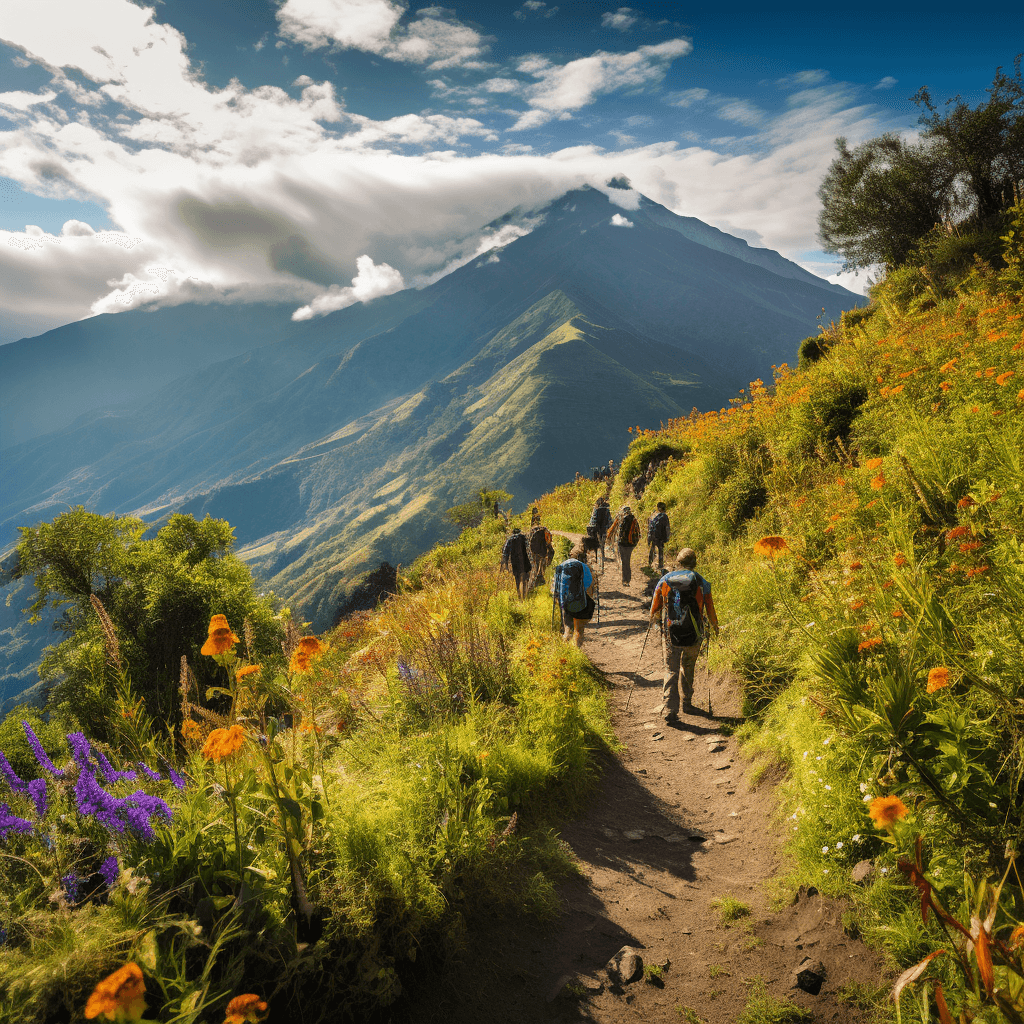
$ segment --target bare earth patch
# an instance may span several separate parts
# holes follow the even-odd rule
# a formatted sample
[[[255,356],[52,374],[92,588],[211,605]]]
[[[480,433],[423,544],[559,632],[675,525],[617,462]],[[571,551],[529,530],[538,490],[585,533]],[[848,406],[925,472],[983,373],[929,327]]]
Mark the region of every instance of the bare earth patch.
[[[704,1021],[708,1024],[732,1024],[742,1012],[751,988],[760,980],[769,994],[807,1009],[817,1022],[858,1022],[868,1017],[836,997],[851,982],[875,988],[884,982],[880,959],[842,930],[842,903],[805,893],[779,913],[771,912],[763,883],[779,870],[781,841],[772,820],[774,800],[770,784],[751,790],[736,741],[719,730],[739,716],[739,692],[733,679],[698,668],[695,697],[699,712],[684,717],[679,728],[666,727],[660,719],[661,659],[657,632],[652,630],[628,708],[627,700],[647,626],[646,578],[635,569],[631,587],[621,585],[618,565],[609,560],[602,578],[601,626],[587,629],[584,649],[608,680],[615,731],[626,749],[605,761],[602,780],[584,816],[565,825],[561,835],[579,861],[580,875],[562,885],[563,915],[548,928],[498,920],[474,942],[472,953],[434,979],[422,979],[394,1021],[523,1024],[541,1021]],[[634,947],[647,972],[627,982],[605,966],[624,946]],[[797,987],[796,971],[804,960],[824,965],[824,979],[816,996]]]

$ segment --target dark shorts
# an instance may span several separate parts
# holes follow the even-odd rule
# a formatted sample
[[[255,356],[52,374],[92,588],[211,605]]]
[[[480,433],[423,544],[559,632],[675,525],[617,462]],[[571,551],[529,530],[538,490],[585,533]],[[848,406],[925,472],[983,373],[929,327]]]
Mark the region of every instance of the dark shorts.
[[[586,608],[582,611],[572,612],[567,611],[564,606],[561,608],[562,614],[563,622],[567,623],[571,620],[582,620],[587,621],[591,620],[595,612],[596,607],[596,603],[594,599],[588,595]]]

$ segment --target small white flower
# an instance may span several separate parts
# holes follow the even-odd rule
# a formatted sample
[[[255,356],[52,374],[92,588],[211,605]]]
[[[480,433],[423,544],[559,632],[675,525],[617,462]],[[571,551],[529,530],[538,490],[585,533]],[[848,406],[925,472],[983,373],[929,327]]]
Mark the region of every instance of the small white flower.
[[[842,841],[840,841],[836,843],[836,848],[837,850],[842,849],[844,845]]]
[[[831,737],[830,737],[823,740],[823,745],[826,746],[831,742]]]
[[[824,855],[828,853],[830,848],[826,845],[827,846],[823,846],[821,851]]]
[[[988,804],[989,807],[993,809],[997,808],[997,804],[993,802],[990,801]]]
[[[803,759],[806,759],[808,755],[809,752],[805,750],[803,753]]]
[[[862,839],[861,834],[856,834],[851,837],[851,841],[854,842],[858,842]]]
[[[826,875],[829,873],[829,869],[828,868],[824,868],[822,873]]]
[[[867,803],[872,801],[873,797],[869,794],[865,794],[863,798],[863,802]]]
[[[816,760],[818,761],[822,760],[822,756],[821,755],[817,755],[819,756],[816,756]]]
[[[823,788],[827,791],[831,791],[832,787],[830,785],[826,784]]]
[[[867,792],[868,788],[867,784],[862,781],[859,785],[859,791],[863,794]]]
[[[881,874],[886,874],[888,873],[888,869],[886,867],[882,867],[881,870]]]

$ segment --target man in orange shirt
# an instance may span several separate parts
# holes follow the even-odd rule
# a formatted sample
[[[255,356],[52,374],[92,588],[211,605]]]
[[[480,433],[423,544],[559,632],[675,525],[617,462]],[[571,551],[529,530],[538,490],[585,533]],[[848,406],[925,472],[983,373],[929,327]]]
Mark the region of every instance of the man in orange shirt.
[[[718,636],[719,626],[709,582],[696,572],[696,552],[684,547],[677,556],[678,569],[665,575],[656,586],[650,612],[652,619],[659,614],[662,622],[664,665],[662,715],[668,725],[678,724],[680,705],[680,682],[682,687],[682,709],[685,714],[693,711],[692,702],[695,668],[705,632],[705,618]]]

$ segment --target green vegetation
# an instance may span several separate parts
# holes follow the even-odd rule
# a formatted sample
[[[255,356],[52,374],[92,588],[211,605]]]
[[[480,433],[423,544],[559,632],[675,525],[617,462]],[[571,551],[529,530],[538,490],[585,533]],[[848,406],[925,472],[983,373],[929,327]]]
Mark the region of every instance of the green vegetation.
[[[674,1008],[680,1017],[686,1024],[705,1024],[705,1021],[692,1006],[678,1006]]]
[[[724,896],[712,900],[709,905],[714,908],[719,910],[722,925],[729,928],[740,919],[750,915],[751,907],[732,897]]]
[[[753,986],[745,1008],[737,1019],[737,1024],[802,1024],[813,1021],[814,1017],[810,1011],[800,1008],[788,1000],[780,1000],[768,994],[762,981],[756,981]]]

